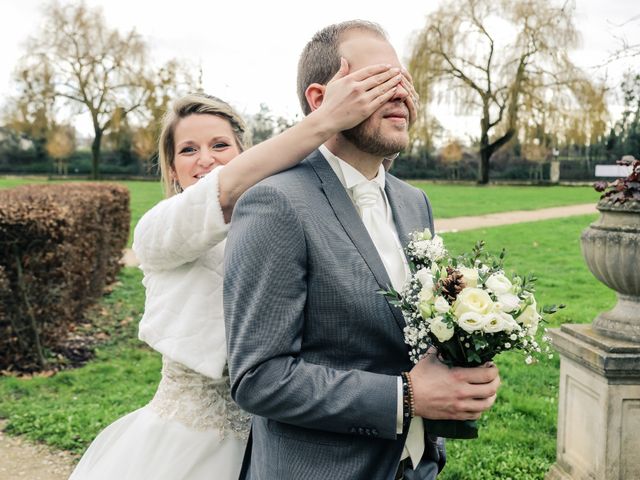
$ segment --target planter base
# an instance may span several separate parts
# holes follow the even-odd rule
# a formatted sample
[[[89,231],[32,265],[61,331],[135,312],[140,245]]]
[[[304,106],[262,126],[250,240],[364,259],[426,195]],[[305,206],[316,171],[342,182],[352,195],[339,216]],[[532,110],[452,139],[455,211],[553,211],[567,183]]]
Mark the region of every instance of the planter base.
[[[640,385],[640,344],[604,336],[589,325],[566,325],[549,331],[552,341],[561,358],[558,424],[557,461],[547,475],[546,480],[605,480],[640,479]]]
[[[593,322],[594,329],[603,334],[614,338],[623,339],[640,342],[640,297],[630,295],[618,294],[618,301],[612,310],[600,314]]]

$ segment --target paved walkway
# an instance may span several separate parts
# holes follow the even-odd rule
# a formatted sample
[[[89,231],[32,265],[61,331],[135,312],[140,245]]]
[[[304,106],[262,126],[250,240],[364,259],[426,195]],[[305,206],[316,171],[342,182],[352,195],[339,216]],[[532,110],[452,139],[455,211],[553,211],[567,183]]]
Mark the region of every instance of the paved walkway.
[[[460,217],[447,219],[435,220],[436,231],[441,233],[446,232],[453,232],[504,225],[536,221],[580,215],[592,214],[597,213],[596,204],[593,203],[568,206],[556,207],[527,211],[514,211],[497,213],[478,216]]]
[[[0,420],[0,480],[26,479],[31,480],[66,480],[72,470],[73,460],[72,456],[64,452],[55,452],[43,446],[30,443],[19,438],[9,437],[2,433],[5,423]],[[437,232],[451,232],[518,223],[597,213],[594,202],[589,204],[549,208],[530,211],[514,211],[470,217],[461,217],[448,219],[436,220],[435,224]],[[138,262],[131,250],[127,249],[124,253],[123,261],[126,266],[137,266]]]

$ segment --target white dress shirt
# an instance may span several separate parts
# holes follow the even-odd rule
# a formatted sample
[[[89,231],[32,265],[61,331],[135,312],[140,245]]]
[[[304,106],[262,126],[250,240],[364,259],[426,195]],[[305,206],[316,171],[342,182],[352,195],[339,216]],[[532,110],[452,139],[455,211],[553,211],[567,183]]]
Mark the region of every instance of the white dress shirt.
[[[359,171],[332,153],[325,145],[321,145],[319,149],[344,187],[362,217],[363,213],[376,217],[373,221],[363,217],[363,222],[368,231],[388,273],[393,286],[397,291],[401,290],[409,274],[409,269],[395,225],[392,212],[385,191],[385,173],[384,166],[380,166],[377,176],[370,181]],[[418,417],[414,417],[411,422],[406,442],[403,450],[402,459],[410,457],[414,466],[418,465],[424,451],[424,429],[422,419]],[[370,207],[375,211],[365,213],[354,197],[354,191],[365,182],[376,184],[380,190],[379,195],[371,195],[370,202],[376,202]],[[397,417],[397,433],[402,434],[403,416],[403,402],[402,379],[398,376]],[[381,218],[386,224],[386,230],[382,230],[379,224]]]

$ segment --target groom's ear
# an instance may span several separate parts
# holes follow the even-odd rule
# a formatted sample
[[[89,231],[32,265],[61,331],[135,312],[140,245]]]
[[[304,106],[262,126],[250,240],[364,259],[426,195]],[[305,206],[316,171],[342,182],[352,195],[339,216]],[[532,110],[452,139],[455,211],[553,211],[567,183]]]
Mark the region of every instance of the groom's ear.
[[[312,112],[320,107],[324,99],[324,95],[326,86],[318,83],[314,83],[309,85],[305,91],[305,97],[309,106]]]

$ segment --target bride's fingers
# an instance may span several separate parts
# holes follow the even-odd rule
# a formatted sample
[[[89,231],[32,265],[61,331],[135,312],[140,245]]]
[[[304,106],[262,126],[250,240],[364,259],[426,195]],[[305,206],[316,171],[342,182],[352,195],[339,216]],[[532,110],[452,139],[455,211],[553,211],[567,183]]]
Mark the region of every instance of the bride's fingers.
[[[349,65],[347,61],[343,56],[339,59],[341,60],[341,64],[339,69],[329,82],[329,83],[340,79],[348,75],[349,73]]]
[[[416,103],[418,103],[419,97],[419,96],[412,82],[403,73],[403,85],[410,95],[415,102]]]
[[[359,82],[369,78],[374,75],[386,72],[391,69],[391,65],[387,64],[375,64],[357,70],[351,73],[350,76],[354,81]]]
[[[380,85],[397,76],[402,77],[399,73],[401,71],[397,68],[393,68],[381,73],[373,75],[359,82],[359,84],[364,91],[368,91]]]
[[[368,116],[372,114],[379,108],[391,99],[397,93],[398,86],[396,85],[378,95],[370,97],[370,99],[365,110]]]
[[[402,73],[408,80],[411,84],[413,84],[413,80],[412,76],[408,70],[406,68],[402,68]]]
[[[413,87],[407,80],[405,77],[402,77],[401,86],[409,93],[405,101],[405,102],[409,111],[409,122],[411,125],[416,121],[418,114],[419,103],[418,96]]]
[[[384,83],[383,83],[376,86],[368,91],[367,94],[369,101],[373,101],[377,98],[386,94],[393,89],[394,92],[398,89],[394,87],[399,86],[402,80],[402,75],[396,75],[386,80]]]

